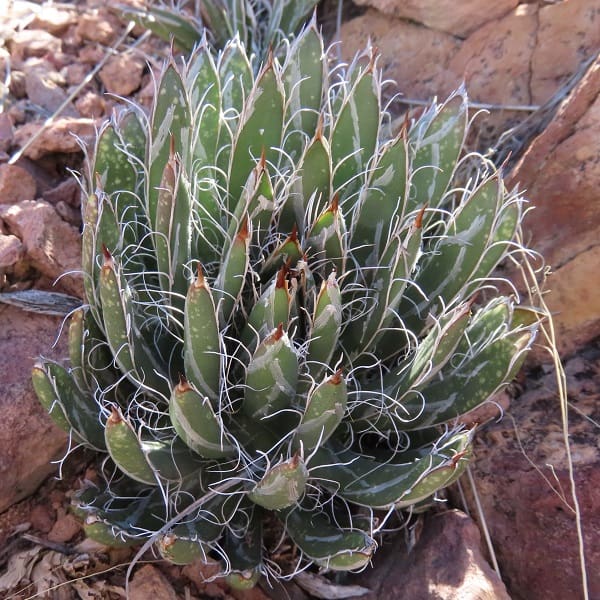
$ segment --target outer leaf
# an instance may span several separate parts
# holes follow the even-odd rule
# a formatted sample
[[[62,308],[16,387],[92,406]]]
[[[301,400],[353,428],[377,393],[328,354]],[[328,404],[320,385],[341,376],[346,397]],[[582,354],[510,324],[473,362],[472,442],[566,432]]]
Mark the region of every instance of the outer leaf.
[[[376,546],[375,541],[362,531],[354,529],[342,529],[332,524],[327,515],[321,512],[307,511],[297,508],[288,513],[286,519],[286,528],[294,543],[301,549],[303,553],[318,564],[329,569],[343,571],[357,570],[366,565],[369,561]]]

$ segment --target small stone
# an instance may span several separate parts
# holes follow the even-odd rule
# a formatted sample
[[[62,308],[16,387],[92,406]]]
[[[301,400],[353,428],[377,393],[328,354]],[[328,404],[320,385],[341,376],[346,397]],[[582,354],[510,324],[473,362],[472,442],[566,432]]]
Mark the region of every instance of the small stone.
[[[27,94],[26,89],[26,76],[24,72],[16,69],[11,72],[11,78],[9,88],[10,93],[14,98],[19,99],[25,98]]]
[[[144,63],[138,58],[131,55],[121,54],[112,57],[108,60],[106,65],[100,71],[99,76],[107,91],[114,94],[122,96],[126,96],[140,88],[144,69]]]
[[[11,267],[24,259],[25,253],[23,245],[19,239],[13,235],[8,235],[0,233],[0,269],[6,269]]]
[[[24,200],[34,200],[36,193],[36,182],[26,169],[18,165],[2,164],[0,167],[0,205],[5,204],[13,204],[18,203]]]
[[[66,31],[71,24],[76,23],[77,17],[74,11],[56,7],[47,4],[43,4],[30,24],[30,27],[47,31],[54,35],[60,35]]]
[[[79,53],[78,58],[80,63],[92,65],[94,66],[102,60],[105,54],[105,50],[103,50],[100,46],[96,45],[87,45],[82,48]]]
[[[15,143],[22,148],[43,127],[42,132],[26,150],[23,154],[35,161],[45,155],[53,153],[74,153],[81,152],[81,147],[78,138],[92,138],[95,133],[94,123],[93,119],[65,117],[57,119],[44,128],[41,123],[28,123],[18,129],[15,135]]]
[[[32,103],[44,109],[51,114],[58,110],[63,105],[67,99],[67,94],[51,75],[52,71],[47,70],[43,72],[39,69],[33,69],[26,72],[25,84],[27,96]],[[68,105],[62,109],[61,114],[64,116],[76,116],[76,112],[72,105]]]
[[[10,48],[13,60],[21,61],[31,57],[42,57],[49,53],[57,53],[61,51],[61,40],[43,29],[25,29],[14,33],[9,43]]]
[[[113,16],[105,10],[97,10],[87,12],[80,16],[76,30],[77,36],[81,39],[109,45],[114,42],[118,34],[120,27],[119,21]]]
[[[43,533],[48,533],[54,526],[56,516],[53,510],[47,504],[37,504],[31,511],[29,518],[32,528]]]
[[[82,117],[95,119],[100,118],[105,116],[107,111],[107,101],[100,95],[91,91],[89,91],[84,94],[74,103],[77,110]]]
[[[54,525],[48,534],[48,540],[52,542],[63,543],[70,541],[81,531],[81,525],[78,519],[73,514],[65,514],[57,519]]]
[[[25,201],[20,203],[5,207],[0,207],[0,215],[12,233],[16,235],[21,239],[27,254],[35,268],[48,277],[54,280],[60,277],[60,285],[66,292],[82,297],[82,276],[74,273],[79,271],[81,267],[80,235],[77,229],[62,220],[50,204],[42,201]],[[66,271],[71,274],[65,276]]]
[[[61,73],[65,79],[66,83],[70,86],[76,86],[81,84],[90,71],[90,69],[84,64],[78,62],[74,62],[66,66],[62,69]]]
[[[58,201],[55,206],[55,209],[57,213],[64,221],[77,228],[81,227],[82,221],[81,214],[80,210],[78,210],[70,206],[64,201]]]
[[[150,598],[156,598],[162,600],[178,600],[178,596],[172,586],[160,571],[151,565],[146,565],[137,570],[130,583],[129,600],[147,600]]]
[[[14,133],[12,122],[10,118],[5,112],[0,113],[0,152],[6,152],[10,147],[13,141]]]
[[[71,207],[79,210],[81,199],[81,189],[77,181],[73,178],[69,178],[61,183],[57,186],[43,193],[43,199],[50,204],[55,205],[60,202],[64,202]]]

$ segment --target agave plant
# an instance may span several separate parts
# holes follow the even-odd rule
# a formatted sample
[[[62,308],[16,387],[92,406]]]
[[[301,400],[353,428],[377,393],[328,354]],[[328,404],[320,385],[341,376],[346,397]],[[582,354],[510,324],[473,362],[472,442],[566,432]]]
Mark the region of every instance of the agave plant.
[[[213,46],[219,49],[223,48],[230,39],[237,37],[243,45],[262,59],[271,46],[275,47],[298,31],[305,22],[307,17],[316,7],[318,0],[202,0],[199,6],[199,13],[186,12],[180,7],[152,3],[142,9],[129,6],[122,7],[122,11],[166,41],[172,41],[183,51],[192,52],[195,46],[203,39],[207,28],[210,32],[210,38]]]
[[[505,189],[500,173],[481,157],[462,154],[468,121],[464,91],[430,108],[395,131],[381,100],[381,77],[371,50],[346,67],[331,69],[314,21],[275,58],[271,55],[255,70],[239,39],[228,42],[215,60],[207,44],[200,45],[185,64],[168,63],[159,80],[150,117],[134,107],[106,123],[88,160],[83,239],[86,306],[73,315],[69,329],[70,367],[44,360],[33,369],[33,381],[40,400],[73,441],[101,452],[103,484],[89,484],[77,495],[76,506],[89,536],[110,545],[152,542],[162,556],[176,563],[218,559],[233,586],[252,586],[262,572],[285,577],[312,563],[329,570],[358,570],[369,562],[387,514],[418,507],[462,474],[471,453],[473,432],[460,425],[459,417],[484,403],[516,374],[535,335],[537,313],[496,292],[490,274],[501,259],[512,252],[521,217],[521,198]]]

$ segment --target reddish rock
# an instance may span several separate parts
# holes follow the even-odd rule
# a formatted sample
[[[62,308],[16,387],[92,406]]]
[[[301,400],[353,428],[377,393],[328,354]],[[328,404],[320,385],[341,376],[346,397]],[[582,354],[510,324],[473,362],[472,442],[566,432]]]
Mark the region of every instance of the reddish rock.
[[[61,40],[50,33],[41,29],[24,29],[14,33],[9,43],[12,59],[18,61],[24,60],[30,57],[42,57],[48,53],[57,53],[61,51]]]
[[[82,40],[86,40],[101,43],[105,45],[110,45],[115,41],[119,33],[120,25],[118,19],[103,9],[83,13],[79,18],[76,30],[76,35]]]
[[[423,528],[414,546],[408,551],[404,537],[400,535],[391,540],[389,546],[380,548],[373,561],[373,568],[353,577],[353,583],[370,589],[371,593],[360,597],[364,600],[406,598],[412,600],[510,600],[503,583],[484,558],[480,532],[476,525],[470,518],[460,511],[454,510],[425,515]]]
[[[60,202],[64,202],[70,206],[77,209],[80,207],[81,195],[82,192],[79,184],[75,178],[68,178],[57,186],[50,189],[43,193],[43,199],[47,202],[54,205]]]
[[[412,98],[430,98],[444,90],[450,91],[459,84],[453,75],[448,76],[448,66],[450,59],[460,47],[460,43],[448,34],[430,30],[415,24],[400,20],[391,19],[387,16],[372,10],[342,25],[341,34],[343,41],[341,48],[344,60],[350,61],[357,52],[362,51],[370,39],[380,52],[380,65],[384,71],[385,77],[395,80],[397,84],[393,91],[399,91]]]
[[[66,83],[70,86],[76,86],[82,83],[86,76],[89,74],[90,70],[86,65],[78,62],[73,63],[68,65],[61,70],[61,73],[65,79]]]
[[[80,115],[87,118],[96,119],[107,116],[107,103],[104,97],[92,91],[85,92],[75,103],[75,106]]]
[[[12,144],[14,134],[12,122],[8,115],[4,112],[0,114],[0,152],[5,152],[9,149]]]
[[[454,0],[355,0],[355,4],[371,6],[388,15],[417,22],[430,28],[447,32],[459,37],[464,37],[489,21],[502,17],[518,5],[519,0],[462,0],[458,2]]]
[[[518,8],[499,20],[492,21],[481,27],[464,41],[461,48],[451,59],[449,67],[459,82],[464,79],[471,98],[480,102],[506,104],[530,104],[531,100],[529,88],[530,74],[530,63],[536,39],[538,9],[536,5],[520,5]]]
[[[51,65],[45,61],[40,61],[36,58],[36,64],[32,65],[25,69],[25,88],[28,99],[34,104],[44,109],[50,113],[54,113],[64,104],[67,99],[67,94],[60,84],[64,82],[57,72],[52,70]],[[76,116],[76,112],[72,105],[66,105],[60,113],[64,116]]]
[[[547,3],[540,5],[535,49],[531,61],[531,94],[533,103],[542,104],[550,99],[572,74],[577,72],[583,62],[588,58],[597,54],[600,49],[600,0],[570,0],[566,2]]]
[[[561,106],[549,125],[530,145],[511,173],[509,185],[519,185],[534,206],[525,221],[525,236],[530,240],[530,246],[539,251],[554,271],[547,284],[551,292],[546,298],[555,320],[561,354],[565,356],[573,352],[581,345],[600,334],[600,298],[597,293],[597,268],[600,249],[600,212],[598,208],[598,191],[600,187],[600,61],[598,58]]]
[[[41,29],[47,31],[52,34],[59,36],[65,32],[69,26],[77,22],[77,16],[74,10],[68,10],[65,6],[59,7],[45,4],[40,7],[29,26],[34,29]]]
[[[131,55],[125,54],[119,54],[110,58],[100,72],[99,77],[109,93],[124,96],[128,95],[138,89],[141,85],[144,68],[144,63],[141,59]]]
[[[511,418],[487,425],[477,436],[475,451],[476,461],[471,467],[487,526],[490,532],[502,575],[513,600],[563,600],[567,598],[583,598],[578,544],[555,373],[551,370],[536,380],[530,375],[525,393],[512,403]],[[600,346],[598,342],[580,350],[578,356],[566,362],[565,367],[569,397],[569,435],[584,538],[590,598],[600,598],[600,456],[598,452],[598,408],[600,404]],[[469,485],[463,485],[472,514],[477,514]]]
[[[151,565],[145,565],[135,572],[130,584],[128,596],[129,600],[147,600],[150,598],[154,598],[162,600],[178,600],[178,596],[169,582],[159,570]]]
[[[25,251],[22,243],[15,235],[7,235],[0,233],[0,269],[5,269],[13,266],[24,259],[25,255]]]
[[[81,530],[81,522],[73,515],[69,513],[60,516],[56,521],[47,536],[49,541],[59,543],[63,543],[71,541]]]
[[[42,353],[47,357],[56,359],[66,355],[66,339],[60,339],[58,346],[53,347],[62,318],[32,313],[25,313],[12,306],[0,304],[0,354],[2,358],[0,362],[0,412],[2,416],[0,425],[0,513],[12,504],[31,494],[49,474],[56,472],[56,465],[50,463],[63,455],[66,444],[66,434],[55,426],[39,403],[31,385],[31,369],[37,356]]]
[[[46,504],[37,504],[31,511],[28,518],[33,529],[43,533],[48,533],[54,525],[56,518],[55,511]]]
[[[22,99],[26,97],[26,76],[24,72],[16,69],[11,73],[11,78],[9,86],[9,90],[12,96],[17,99]]]
[[[82,296],[82,277],[78,272],[81,266],[80,245],[80,234],[76,229],[62,220],[49,203],[41,201],[25,201],[18,204],[0,209],[0,216],[12,233],[18,236],[22,241],[26,252],[34,267],[52,280],[60,278],[59,286],[69,293]],[[60,277],[67,272],[74,273]]]
[[[97,45],[86,45],[79,51],[78,59],[82,64],[96,66],[104,57],[106,52],[101,46]]]
[[[36,183],[32,176],[22,167],[18,165],[0,164],[0,205],[5,204],[12,204],[20,202],[24,200],[34,200],[36,193]]]
[[[74,153],[81,152],[81,147],[78,138],[85,140],[91,139],[95,135],[94,120],[85,118],[61,118],[54,121],[45,127],[40,123],[35,122],[29,123],[18,129],[15,135],[15,143],[22,148],[35,135],[39,135],[32,144],[28,146],[24,154],[29,158],[36,160],[45,155],[53,153]]]

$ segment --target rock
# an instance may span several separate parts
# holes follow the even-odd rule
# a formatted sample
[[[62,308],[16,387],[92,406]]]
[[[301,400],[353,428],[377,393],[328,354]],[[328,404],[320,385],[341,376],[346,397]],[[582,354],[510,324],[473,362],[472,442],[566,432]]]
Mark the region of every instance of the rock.
[[[102,96],[92,91],[88,91],[81,96],[75,103],[75,106],[80,115],[87,118],[96,119],[106,116],[107,112],[107,102]]]
[[[11,79],[9,87],[9,90],[12,96],[17,99],[22,99],[26,97],[26,76],[24,72],[19,70],[14,70],[11,74]]]
[[[0,354],[3,358],[0,362],[0,411],[2,416],[0,426],[0,513],[12,504],[31,494],[49,474],[56,472],[56,465],[50,463],[63,455],[66,445],[66,434],[55,426],[39,403],[31,385],[31,369],[37,356],[43,352],[45,357],[57,359],[66,355],[66,340],[62,337],[57,346],[53,347],[62,319],[35,313],[25,313],[12,306],[0,304]]]
[[[28,123],[18,129],[15,135],[15,143],[22,148],[34,136],[40,134],[24,153],[29,159],[36,160],[45,155],[53,153],[74,153],[81,152],[81,147],[78,139],[89,140],[95,135],[94,120],[86,118],[71,118],[67,117],[57,119],[45,127],[39,122]]]
[[[24,259],[25,255],[25,251],[22,243],[16,236],[11,235],[0,234],[0,269],[8,269]]]
[[[42,57],[49,53],[57,53],[61,51],[62,41],[50,33],[41,29],[24,29],[13,34],[9,44],[13,61],[21,61],[31,57]]]
[[[135,572],[130,584],[129,594],[128,596],[129,600],[147,600],[150,598],[154,598],[162,600],[178,600],[178,597],[170,583],[158,569],[150,565],[145,565]]]
[[[69,26],[77,22],[77,16],[74,11],[65,9],[65,7],[60,8],[52,5],[45,4],[40,7],[30,25],[33,29],[41,29],[47,31],[52,34],[59,36],[65,32]]]
[[[80,40],[86,40],[94,42],[98,42],[105,45],[111,45],[116,39],[119,33],[120,25],[118,20],[104,9],[99,9],[92,12],[86,12],[80,16],[77,24],[76,33]]]
[[[51,530],[55,523],[56,518],[55,511],[47,504],[37,504],[31,511],[28,519],[30,522],[33,529],[43,533],[47,533]]]
[[[4,112],[0,114],[0,152],[6,152],[11,147],[13,139],[14,134],[12,122],[8,115]]]
[[[79,271],[81,267],[80,238],[79,232],[60,218],[51,205],[43,201],[25,201],[11,206],[0,208],[0,216],[4,221],[11,232],[21,239],[26,252],[34,267],[52,280],[60,278],[59,287],[71,294],[83,296],[82,277]],[[67,272],[74,273],[60,277]]]
[[[465,37],[485,23],[504,16],[518,5],[519,0],[463,0],[459,2],[452,0],[355,0],[355,4],[372,6],[383,13],[396,17],[418,22],[432,29],[440,30],[459,37]]]
[[[87,45],[80,49],[78,56],[78,60],[84,65],[88,64],[94,66],[98,63],[103,59],[105,55],[105,51],[101,46],[97,45]]]
[[[600,27],[597,23],[600,19],[600,0],[569,0],[569,2],[548,3],[540,5],[535,49],[531,61],[531,99],[534,104],[542,104],[550,99],[569,77],[578,70],[582,62],[597,53],[600,48]]]
[[[122,96],[126,96],[140,88],[144,69],[144,65],[143,61],[134,56],[126,54],[119,54],[111,57],[100,71],[99,76],[107,91],[110,93]]]
[[[430,30],[416,24],[390,18],[371,9],[365,14],[342,25],[341,36],[343,42],[341,48],[344,60],[350,61],[357,52],[362,51],[370,39],[380,52],[380,66],[384,69],[385,77],[397,81],[399,91],[413,98],[430,98],[444,90],[450,91],[458,84],[453,75],[447,76],[449,60],[460,47],[460,43],[448,34]]]
[[[597,209],[600,180],[600,61],[598,58],[561,106],[553,119],[543,132],[535,138],[510,174],[509,185],[519,184],[534,207],[525,220],[525,233],[531,247],[541,253],[545,260],[554,270],[546,286],[553,292],[545,296],[557,326],[559,350],[562,356],[567,356],[585,343],[600,335],[600,299],[596,291],[598,256],[600,252],[600,213]]]
[[[12,204],[20,202],[24,200],[31,200],[35,198],[36,192],[36,183],[32,176],[22,167],[18,165],[0,164],[0,205],[5,204]]]
[[[486,561],[483,555],[480,533],[475,523],[465,514],[456,509],[425,515],[423,528],[413,548],[408,552],[404,536],[400,535],[393,539],[388,547],[380,548],[373,561],[373,568],[352,577],[352,583],[371,589],[371,594],[361,596],[362,600],[375,600],[393,598],[406,598],[412,600],[510,600],[503,583]]]
[[[71,541],[81,530],[81,522],[72,514],[68,513],[60,516],[56,521],[47,536],[49,541],[57,543],[63,543]]]
[[[78,182],[75,178],[71,177],[62,182],[57,186],[50,189],[43,193],[43,199],[50,204],[55,205],[59,202],[64,202],[73,208],[79,209],[81,202],[81,197],[82,191]]]
[[[61,70],[61,73],[65,79],[66,83],[70,86],[77,86],[82,83],[86,76],[89,74],[90,70],[86,65],[78,62],[73,63],[68,65]]]
[[[470,98],[480,102],[504,104],[530,104],[531,100],[529,87],[530,79],[530,62],[535,45],[538,9],[536,5],[520,5],[517,9],[500,19],[489,22],[478,29],[464,41],[460,49],[449,62],[449,67],[458,81],[465,79]]]
[[[546,373],[542,369],[537,379],[530,374],[526,381],[526,392],[512,403],[511,413],[513,418],[487,425],[477,436],[475,450],[476,461],[471,467],[487,526],[490,532],[502,575],[513,600],[562,600],[566,598],[583,598],[578,545],[555,374],[551,369]],[[569,436],[583,529],[590,598],[600,598],[600,456],[598,452],[598,408],[600,404],[600,339],[581,350],[578,355],[564,364],[569,392]],[[468,504],[476,515],[475,503],[469,486],[463,485]]]
[[[205,562],[198,560],[182,568],[182,574],[194,584],[200,594],[213,598],[224,597],[228,587],[223,578],[215,578],[222,570],[220,566],[216,561],[212,562]]]
[[[31,68],[26,69],[25,74],[25,88],[28,99],[34,104],[44,109],[51,114],[57,111],[67,99],[67,94],[57,81],[59,77],[58,73],[50,68],[48,62],[45,67],[38,64]],[[78,116],[72,105],[66,105],[60,113],[64,116]]]

